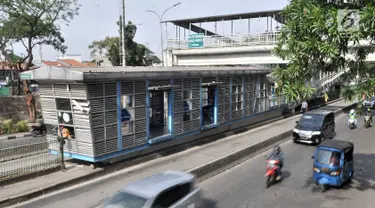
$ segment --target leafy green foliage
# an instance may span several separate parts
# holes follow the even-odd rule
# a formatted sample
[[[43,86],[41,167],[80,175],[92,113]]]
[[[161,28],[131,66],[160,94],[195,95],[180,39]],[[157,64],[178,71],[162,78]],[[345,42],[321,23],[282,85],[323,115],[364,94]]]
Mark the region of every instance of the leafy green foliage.
[[[2,37],[4,45],[0,48],[2,52],[6,51],[6,44],[13,42],[21,42],[25,48],[27,56],[23,58],[22,63],[26,61],[26,71],[31,66],[33,59],[32,51],[35,46],[40,45],[49,45],[62,52],[65,52],[67,48],[64,44],[65,41],[61,34],[61,30],[57,23],[64,23],[68,24],[78,12],[79,7],[78,0],[0,0],[0,10],[1,14],[0,19],[1,24],[0,33]]]
[[[160,59],[147,47],[134,41],[134,39],[137,29],[138,28],[129,21],[125,28],[126,48],[126,66],[143,66],[150,65],[153,63],[160,63]],[[104,53],[111,63],[115,66],[120,66],[121,60],[120,53],[122,45],[120,43],[120,37],[107,37],[103,40],[93,41],[91,45],[89,45],[89,49],[91,49],[91,55],[93,56],[96,54],[103,55]],[[121,26],[120,22],[116,23]]]
[[[2,129],[5,134],[10,134],[14,132],[14,124],[12,119],[7,119],[9,120],[5,120],[2,124]]]
[[[285,24],[281,30],[281,38],[273,52],[284,60],[288,60],[291,62],[284,68],[277,68],[272,74],[279,86],[278,91],[279,94],[283,93],[289,100],[295,100],[312,96],[315,90],[313,80],[317,80],[320,72],[337,72],[342,69],[351,69],[341,78],[345,82],[350,82],[358,75],[362,78],[362,82],[355,88],[344,90],[343,95],[346,99],[351,99],[364,93],[370,93],[374,90],[373,72],[365,61],[368,54],[374,52],[374,45],[363,47],[350,47],[350,44],[359,45],[359,41],[368,38],[374,41],[375,35],[375,19],[374,15],[375,9],[373,1],[368,2],[365,6],[355,3],[346,4],[342,3],[327,3],[327,1],[313,0],[290,0],[290,4],[282,10],[282,14]],[[354,30],[340,31],[338,25],[338,9],[353,8],[360,9],[361,22],[361,26],[359,30]]]
[[[16,123],[15,127],[15,131],[18,132],[28,132],[30,129],[29,125],[28,127],[28,122],[26,121],[20,121]]]

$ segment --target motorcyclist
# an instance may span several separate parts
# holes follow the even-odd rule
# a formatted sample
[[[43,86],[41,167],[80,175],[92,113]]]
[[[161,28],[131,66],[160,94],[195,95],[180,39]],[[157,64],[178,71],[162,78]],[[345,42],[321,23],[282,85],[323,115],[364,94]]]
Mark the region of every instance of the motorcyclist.
[[[284,159],[283,152],[282,152],[280,147],[278,145],[274,147],[271,153],[267,156],[266,157],[267,160],[271,160],[270,159],[274,160],[278,160],[280,161],[277,171],[277,179],[278,181],[281,177],[281,170],[283,166]]]
[[[367,108],[366,116],[369,116],[370,118],[370,125],[372,126],[373,125],[372,112],[370,108]]]
[[[354,125],[357,126],[357,114],[356,114],[354,109],[351,109],[349,115],[349,119],[353,119],[354,121]],[[348,120],[348,125],[350,125],[349,122]]]

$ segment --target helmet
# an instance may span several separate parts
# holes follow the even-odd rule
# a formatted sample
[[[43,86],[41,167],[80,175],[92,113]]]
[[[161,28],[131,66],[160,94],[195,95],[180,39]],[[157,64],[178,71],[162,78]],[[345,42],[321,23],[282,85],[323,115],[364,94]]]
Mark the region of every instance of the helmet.
[[[354,108],[353,110],[352,108],[350,111],[350,114],[354,114],[355,112]]]
[[[274,147],[273,151],[278,154],[281,152],[281,149],[278,145]]]

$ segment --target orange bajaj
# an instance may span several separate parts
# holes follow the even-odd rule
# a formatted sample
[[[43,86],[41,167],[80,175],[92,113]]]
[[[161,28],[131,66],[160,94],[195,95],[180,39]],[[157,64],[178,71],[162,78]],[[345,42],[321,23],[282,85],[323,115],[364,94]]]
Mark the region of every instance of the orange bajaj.
[[[265,177],[266,175],[266,188],[270,187],[273,183],[277,182],[277,169],[279,168],[280,162],[279,160],[267,160],[266,172]]]

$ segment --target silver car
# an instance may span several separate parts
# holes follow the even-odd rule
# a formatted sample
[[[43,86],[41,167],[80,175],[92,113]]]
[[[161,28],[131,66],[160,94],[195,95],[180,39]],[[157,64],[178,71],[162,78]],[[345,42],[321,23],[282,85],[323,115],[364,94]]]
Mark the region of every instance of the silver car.
[[[177,171],[166,171],[166,172],[157,174],[137,181],[129,184],[122,190],[118,192],[105,203],[104,207],[107,208],[195,208],[199,207],[200,199],[201,201],[200,189],[195,186],[195,176],[188,173]]]

